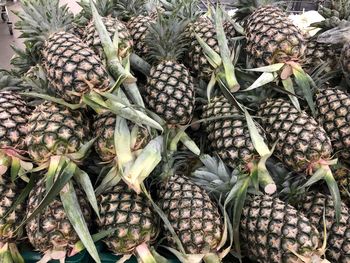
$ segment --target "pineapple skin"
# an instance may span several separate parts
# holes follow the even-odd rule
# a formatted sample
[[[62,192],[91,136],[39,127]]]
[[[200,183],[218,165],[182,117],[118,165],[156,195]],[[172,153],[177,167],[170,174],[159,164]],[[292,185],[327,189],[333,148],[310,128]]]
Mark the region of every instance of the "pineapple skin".
[[[186,67],[182,64],[172,61],[162,61],[156,65],[152,67],[145,88],[146,95],[145,100],[149,108],[159,115],[165,120],[167,124],[187,125],[191,120],[194,112],[195,96],[195,91],[192,77]]]
[[[0,244],[9,242],[17,240],[17,236],[14,232],[20,224],[25,215],[25,206],[23,203],[18,205],[13,211],[4,218],[4,217],[12,207],[15,202],[19,196],[21,189],[18,185],[18,182],[12,182],[10,175],[6,173],[6,174],[0,176],[0,237]]]
[[[305,39],[300,31],[280,8],[270,5],[260,7],[256,10],[247,18],[245,26],[247,45],[246,49],[248,56],[249,64],[254,67],[260,67],[270,65],[276,63],[281,63],[292,60],[294,61],[298,61],[303,58],[306,48]]]
[[[340,58],[342,69],[344,76],[348,83],[350,83],[350,43],[348,42],[346,43],[345,43],[342,49],[341,53]]]
[[[343,160],[349,162],[350,154],[350,95],[342,90],[334,88],[327,88],[325,89],[320,89],[316,94],[317,120],[322,125],[329,136],[332,142],[334,149],[339,155]]]
[[[166,215],[177,235],[182,243],[186,253],[191,254],[205,254],[216,251],[216,249],[220,243],[223,233],[223,223],[217,205],[211,201],[208,194],[203,188],[196,184],[187,177],[175,174],[160,184],[160,188],[158,196],[160,207]],[[177,248],[170,232],[166,230],[165,235],[171,247]]]
[[[350,212],[347,206],[343,202],[341,206],[341,214],[339,224],[336,224],[334,204],[330,195],[325,195],[321,193],[309,193],[304,200],[300,202],[301,210],[314,226],[317,226],[320,233],[323,233],[324,224],[326,224],[327,234],[327,244],[326,257],[330,262],[345,263],[350,262]],[[325,223],[323,220],[323,215],[325,209]]]
[[[109,162],[113,160],[116,156],[115,146],[114,141],[114,137],[116,117],[115,113],[107,112],[103,112],[103,113],[96,115],[95,119],[93,124],[94,138],[97,138],[95,144],[95,149],[102,161]],[[149,141],[150,140],[150,136],[146,128],[142,127],[137,127],[139,128],[137,136],[136,143],[132,147],[131,151],[136,151],[144,148]],[[130,121],[128,123],[131,128]]]
[[[106,91],[109,87],[109,82],[107,70],[104,67],[102,62],[92,49],[79,38],[73,34],[62,31],[51,34],[45,42],[42,53],[43,59],[43,65],[46,72],[48,81],[51,85],[51,89],[54,94],[59,97],[70,103],[79,103],[83,94],[88,93],[91,89],[91,87],[100,91]]]
[[[272,197],[267,195],[258,195],[248,197],[244,206],[242,216],[240,223],[241,245],[246,256],[253,260],[263,263],[303,263],[288,248],[304,256],[311,256],[313,251],[322,244],[319,238],[319,233],[307,218],[293,207],[283,202],[276,197]]]
[[[138,194],[123,183],[119,183],[119,184],[107,190],[97,197],[101,220],[96,220],[100,231],[116,228],[116,231],[112,234],[108,236],[103,240],[112,252],[118,254],[129,254],[133,252],[135,248],[145,242],[150,244],[154,241],[158,234],[158,219],[152,208],[152,206],[147,197],[142,194]]]
[[[58,196],[51,203],[40,212],[38,216],[29,221],[26,225],[27,234],[29,241],[35,249],[43,253],[47,252],[48,250],[52,250],[65,248],[67,250],[71,249],[79,239],[79,238],[65,213],[63,205]],[[42,178],[32,190],[29,195],[26,212],[28,217],[40,203],[46,193],[45,178]],[[92,223],[90,206],[84,194],[79,188],[75,187],[79,205],[81,209],[86,223],[90,227]]]
[[[126,25],[129,31],[133,41],[134,45],[134,51],[141,57],[146,57],[148,52],[148,49],[146,44],[145,39],[148,33],[148,26],[155,21],[155,18],[150,17],[152,16],[137,15],[130,18],[130,19]]]
[[[308,38],[306,43],[307,47],[305,52],[305,56],[303,60],[303,68],[309,73],[319,66],[324,63],[329,63],[329,68],[327,68],[327,71],[330,71],[340,67],[339,59],[340,55],[340,52],[329,44],[320,43],[314,38]]]
[[[112,40],[116,32],[118,32],[118,50],[122,51],[127,50],[131,50],[133,46],[133,41],[128,29],[124,23],[116,18],[110,17],[103,17],[102,20],[108,32],[110,37]],[[91,20],[87,26],[84,33],[84,41],[88,46],[90,46],[103,62],[106,59],[100,37],[93,20]],[[121,57],[123,57],[128,53],[124,53]]]
[[[350,195],[349,197],[350,189],[350,169],[344,165],[342,165],[340,166],[335,168],[334,167],[332,171],[335,179],[339,187],[340,194],[343,202],[347,204],[348,207],[350,207]]]
[[[80,111],[73,111],[62,105],[49,102],[45,102],[37,106],[30,116],[28,122],[28,133],[26,137],[26,145],[30,156],[33,161],[38,164],[43,163],[49,160],[52,155],[62,155],[77,152],[83,144],[87,142],[89,138],[88,122]]]
[[[254,147],[252,142],[247,124],[245,120],[241,115],[237,108],[230,103],[224,96],[216,96],[208,104],[203,107],[203,111],[202,118],[209,118],[225,116],[241,116],[237,118],[230,117],[208,121],[205,124],[206,131],[208,132],[208,139],[212,148],[220,157],[224,162],[224,163],[232,168],[235,168],[240,165],[246,165],[259,156]],[[259,129],[261,135],[265,137],[260,128]]]
[[[272,145],[278,140],[275,148],[274,155],[295,172],[301,172],[311,168],[313,168],[309,166],[323,160],[329,160],[332,154],[332,148],[331,141],[323,128],[317,123],[315,119],[307,115],[304,111],[300,112],[288,101],[281,99],[272,99],[261,104],[258,113],[262,125],[265,129],[269,143]]]
[[[30,111],[26,103],[19,94],[11,91],[1,91],[0,94],[0,148],[9,147],[24,150],[25,146],[24,140],[27,133],[27,123]]]

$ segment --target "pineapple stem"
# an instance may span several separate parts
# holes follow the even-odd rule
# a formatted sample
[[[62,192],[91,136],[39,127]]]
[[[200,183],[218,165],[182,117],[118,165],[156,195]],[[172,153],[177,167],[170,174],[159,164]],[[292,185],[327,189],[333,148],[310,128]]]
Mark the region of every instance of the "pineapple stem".
[[[145,61],[140,57],[137,54],[133,53],[130,56],[130,61],[132,68],[133,68],[138,71],[145,75],[145,76],[149,76],[151,68],[151,65]]]
[[[220,263],[221,261],[221,260],[218,255],[213,253],[208,253],[210,254],[206,254],[203,258],[203,261],[206,263]]]
[[[135,251],[137,255],[140,259],[141,260],[140,263],[157,263],[157,262],[153,256],[146,243],[144,243],[136,247]]]

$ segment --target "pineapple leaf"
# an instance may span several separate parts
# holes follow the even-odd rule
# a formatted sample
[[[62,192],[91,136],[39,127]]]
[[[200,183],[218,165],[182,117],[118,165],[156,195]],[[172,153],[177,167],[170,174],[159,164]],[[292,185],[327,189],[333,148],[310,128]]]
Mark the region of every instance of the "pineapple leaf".
[[[9,248],[11,255],[12,258],[14,263],[25,263],[24,259],[23,258],[18,249],[17,245],[14,243],[9,243]]]
[[[328,166],[323,169],[326,169],[326,173],[324,179],[326,181],[327,185],[332,197],[334,204],[336,219],[337,223],[339,223],[341,215],[341,199],[338,186],[332,174],[332,173],[331,169]]]
[[[26,96],[39,98],[57,103],[58,104],[63,105],[73,110],[75,110],[81,108],[82,108],[83,105],[81,104],[71,104],[66,102],[62,99],[56,98],[49,95],[32,92],[22,92],[24,93],[20,93],[20,95]]]
[[[125,163],[131,162],[133,159],[133,154],[132,156],[130,145],[131,147],[131,136],[129,128],[127,123],[125,119],[118,116],[117,115],[116,119],[114,135],[114,144],[118,163],[119,167],[123,167]]]
[[[244,91],[248,91],[253,90],[276,80],[277,76],[277,74],[272,72],[273,73],[268,72],[264,72],[262,75],[261,74],[257,80],[250,86],[246,89],[242,90]]]
[[[95,193],[96,195],[100,195],[102,193],[107,189],[116,185],[117,185],[122,178],[120,174],[118,172],[118,167],[114,166],[113,166],[108,172],[106,176],[103,179],[100,185],[96,188]]]
[[[75,192],[72,182],[68,181],[66,185],[61,189],[60,193],[60,197],[66,214],[69,220],[77,234],[91,256],[97,263],[101,263],[98,252],[93,241],[81,210],[78,199]]]
[[[67,154],[67,157],[74,161],[78,161],[83,159],[87,156],[89,151],[93,145],[97,138],[94,138],[92,139],[81,146],[78,152]]]
[[[289,76],[287,79],[283,79],[282,82],[284,88],[288,91],[288,95],[295,108],[299,111],[301,111],[300,105],[298,100],[296,96],[291,94],[295,94],[295,93],[292,80]]]
[[[219,48],[225,73],[225,79],[228,85],[228,87],[231,92],[235,92],[239,89],[240,85],[239,85],[235,75],[235,68],[230,58],[231,58],[231,53],[228,47],[228,45],[224,30],[222,23],[223,23],[222,18],[222,10],[219,8],[217,8],[215,16],[215,25]]]
[[[199,156],[200,154],[200,150],[194,141],[184,132],[183,132],[180,137],[180,141],[193,153]]]
[[[5,243],[1,249],[0,247],[0,262],[7,263],[15,263],[12,258],[11,254],[8,247],[10,245],[7,243]]]
[[[254,122],[254,121],[249,113],[246,109],[244,109],[246,121],[247,121],[247,124],[252,142],[256,151],[258,152],[261,157],[269,155],[271,155],[271,153],[263,138],[260,134]]]
[[[157,262],[153,256],[146,243],[142,243],[141,245],[137,246],[135,250],[138,257],[139,258],[145,263],[157,263]]]
[[[92,183],[88,174],[84,171],[77,167],[76,172],[74,176],[75,181],[79,184],[84,191],[89,202],[91,206],[95,212],[99,219],[100,219],[100,216],[97,202]]]
[[[119,116],[129,120],[141,126],[142,124],[147,125],[158,130],[163,131],[163,129],[161,125],[146,115],[146,114],[131,107],[114,100],[113,94],[109,94],[105,93],[100,95],[110,99],[106,103],[107,108],[112,112],[118,115]]]
[[[280,70],[285,64],[283,63],[277,63],[272,65],[266,66],[265,66],[257,68],[249,69],[244,69],[247,71],[259,72],[266,73],[274,73]]]
[[[62,156],[52,156],[50,157],[49,166],[47,172],[45,175],[46,179],[46,191],[50,191],[49,190],[52,186],[54,183],[55,178],[58,173],[60,172],[63,167],[63,166],[65,163],[65,158],[62,158]]]
[[[198,42],[201,46],[203,50],[204,54],[208,61],[214,69],[218,68],[222,63],[222,60],[219,54],[218,54],[206,43],[205,42],[196,32],[195,35],[195,36]]]
[[[11,176],[11,180],[14,181],[18,177],[18,173],[19,173],[21,167],[20,163],[20,159],[16,157],[12,156],[11,169],[11,173],[10,171]]]
[[[293,66],[293,73],[295,77],[295,80],[297,84],[301,89],[307,102],[310,109],[312,113],[313,117],[317,116],[316,115],[315,104],[313,100],[313,96],[311,88],[309,79],[307,76],[307,75],[300,66]]]

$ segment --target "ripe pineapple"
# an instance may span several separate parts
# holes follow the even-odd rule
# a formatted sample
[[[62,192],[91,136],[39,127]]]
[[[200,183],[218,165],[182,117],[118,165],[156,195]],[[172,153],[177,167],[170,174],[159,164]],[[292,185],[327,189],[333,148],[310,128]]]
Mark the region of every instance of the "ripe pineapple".
[[[302,214],[298,212],[295,208],[283,202],[277,198],[266,195],[257,195],[248,197],[243,209],[242,219],[240,224],[243,249],[246,249],[246,254],[249,258],[263,263],[274,262],[304,262],[291,252],[291,250],[308,258],[317,255],[317,249],[321,244],[321,237],[315,226]]]
[[[57,9],[59,5],[58,0],[51,1],[41,0],[25,0],[23,3],[23,11],[18,13],[19,20],[16,27],[21,31],[25,42],[35,46],[42,59],[42,63],[47,75],[51,88],[55,95],[70,103],[79,103],[82,95],[89,92],[94,89],[104,91],[108,89],[109,85],[108,74],[101,61],[91,48],[75,35],[67,32],[72,23],[73,17],[66,6],[62,6]],[[40,26],[36,25],[40,20]]]
[[[35,163],[40,164],[47,162],[53,155],[62,155],[77,152],[83,144],[87,142],[89,137],[88,127],[88,123],[82,113],[78,111],[73,111],[66,107],[52,102],[44,102],[36,107],[28,119],[28,133],[25,140],[29,155]]]
[[[128,29],[123,22],[114,17],[109,16],[107,17],[103,17],[102,20],[108,32],[110,37],[112,40],[116,32],[118,32],[118,53],[120,57],[124,57],[129,53],[125,52],[132,49],[133,45],[133,41]],[[102,60],[106,59],[99,34],[95,27],[94,21],[92,19],[85,29],[84,36],[83,40],[88,46],[92,48],[95,52]]]
[[[350,212],[348,207],[343,202],[341,208],[341,216],[338,225],[335,219],[335,210],[331,195],[327,195],[313,192],[315,193],[309,193],[305,199],[300,204],[300,209],[310,221],[312,225],[316,226],[321,233],[325,223],[327,231],[327,248],[326,253],[327,259],[331,262],[337,262],[341,263],[350,262]],[[322,219],[325,211],[325,221]]]
[[[331,141],[323,128],[311,117],[304,112],[299,112],[290,102],[283,99],[271,99],[262,104],[257,115],[261,117],[261,125],[265,128],[268,139],[271,145],[278,140],[274,151],[274,155],[286,164],[291,169],[296,172],[307,171],[313,171],[314,166],[325,161],[329,160],[332,154],[332,148]]]
[[[158,220],[148,199],[142,194],[138,194],[123,183],[119,183],[119,184],[106,190],[98,196],[98,200],[101,219],[96,221],[100,231],[116,228],[115,232],[102,240],[107,244],[108,248],[114,253],[119,254],[131,254],[135,253],[138,246],[144,243],[150,244],[154,241],[158,234]]]
[[[39,215],[35,217],[26,224],[26,229],[29,240],[35,249],[43,253],[47,254],[51,252],[62,252],[58,254],[62,257],[69,256],[74,244],[80,240],[67,217],[62,203],[59,197],[56,197],[49,205],[42,210]],[[35,186],[30,193],[27,205],[27,217],[31,214],[40,203],[46,193],[45,179],[41,179]],[[76,187],[75,189],[78,199],[79,204],[83,213],[86,222],[90,227],[92,222],[91,217],[91,210],[85,196],[80,189]]]
[[[316,95],[317,117],[318,122],[322,125],[329,136],[332,142],[334,149],[344,161],[348,161],[350,157],[350,126],[349,122],[350,118],[350,95],[344,91],[336,88],[325,88],[317,91]]]
[[[174,125],[187,125],[191,120],[193,115],[195,99],[193,80],[188,69],[182,64],[178,62],[178,59],[184,51],[184,23],[175,19],[170,18],[158,17],[157,22],[149,27],[149,33],[146,40],[148,46],[151,59],[155,61],[155,65],[151,69],[145,88],[146,97],[145,98],[148,107],[163,118],[167,124]]]
[[[166,215],[182,244],[186,253],[191,254],[205,254],[218,251],[217,250],[223,235],[223,224],[218,207],[215,203],[211,201],[209,195],[202,187],[191,181],[191,179],[182,175],[176,173],[161,183],[158,195],[159,205]],[[172,237],[169,231],[166,231],[166,237],[171,246],[176,246]]]
[[[211,144],[212,149],[220,156],[226,165],[235,168],[239,165],[246,166],[255,159],[260,158],[254,147],[252,142],[246,120],[235,106],[234,106],[223,96],[216,96],[208,104],[204,106],[203,110],[202,119],[226,116],[236,116],[236,118],[228,117],[215,120],[211,120],[205,123],[205,127],[208,134],[208,138]],[[259,134],[263,134],[261,130]]]
[[[253,67],[260,67],[282,62],[293,61],[298,61],[303,58],[306,48],[306,44],[303,35],[287,16],[286,13],[276,6],[268,5],[257,8],[247,19],[245,25],[245,29],[247,44],[246,51],[247,49],[249,64]]]
[[[104,112],[97,115],[95,118],[93,125],[94,137],[98,138],[95,143],[95,149],[102,161],[106,162],[110,162],[116,157],[114,137],[115,126],[116,118],[115,114],[108,112]],[[142,127],[138,127],[137,133],[137,137],[130,149],[134,152],[139,150],[145,147],[145,145],[150,141],[150,136],[147,130]],[[130,128],[133,125],[129,124]]]
[[[24,150],[25,148],[24,140],[27,133],[27,127],[26,127],[30,110],[26,103],[19,94],[11,91],[1,91],[0,94],[0,148],[5,148],[10,147],[19,150]]]

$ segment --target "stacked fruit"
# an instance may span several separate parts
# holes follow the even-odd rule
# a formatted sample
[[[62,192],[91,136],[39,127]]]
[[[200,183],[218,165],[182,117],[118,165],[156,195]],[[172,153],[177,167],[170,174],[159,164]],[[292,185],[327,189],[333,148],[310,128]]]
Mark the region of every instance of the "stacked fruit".
[[[24,262],[21,253],[25,243],[42,255],[41,263],[59,259],[61,263],[85,249],[95,262],[103,262],[101,255],[107,251],[120,256],[123,262],[134,256],[140,262],[166,262],[170,254],[182,262],[350,262],[350,95],[347,91],[349,48],[345,43],[341,53],[333,40],[323,44],[293,23],[279,1],[259,6],[259,1],[237,0],[236,11],[231,16],[220,5],[203,7],[200,1],[186,0],[149,1],[145,0],[80,0],[81,10],[76,16],[57,0],[22,0],[23,10],[19,11],[16,27],[24,41],[25,49],[14,48],[16,54],[11,61],[12,70],[0,70],[0,262]],[[318,25],[322,33],[329,28],[338,39],[347,39],[346,23],[336,23],[334,17],[349,18],[340,0],[320,9],[327,19]],[[101,241],[105,246],[102,250],[95,247]]]

